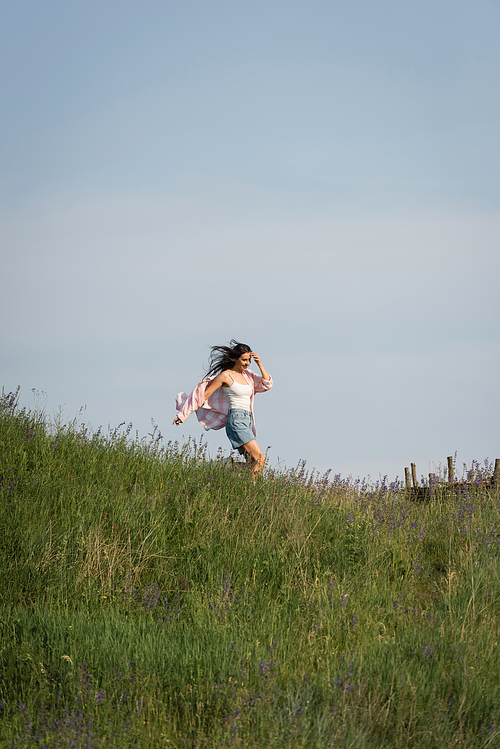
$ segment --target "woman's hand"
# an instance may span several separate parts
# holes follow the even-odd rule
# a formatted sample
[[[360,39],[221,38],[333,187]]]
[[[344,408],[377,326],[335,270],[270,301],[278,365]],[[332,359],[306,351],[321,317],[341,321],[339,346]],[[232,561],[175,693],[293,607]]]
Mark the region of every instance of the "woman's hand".
[[[177,425],[176,426],[182,423],[182,422],[179,417],[176,417],[173,422],[173,425]]]
[[[262,364],[259,355],[255,352],[251,352],[251,356],[259,368],[263,379],[267,381],[271,379],[270,375],[269,374],[265,369]]]
[[[260,358],[258,354],[254,352],[251,352],[251,356],[255,362],[260,368],[261,365]]]

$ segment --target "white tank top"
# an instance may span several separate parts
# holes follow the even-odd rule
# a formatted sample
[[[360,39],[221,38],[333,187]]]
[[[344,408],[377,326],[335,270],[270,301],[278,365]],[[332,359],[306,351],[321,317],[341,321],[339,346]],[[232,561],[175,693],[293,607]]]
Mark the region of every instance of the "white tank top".
[[[240,409],[248,411],[251,411],[250,400],[252,392],[251,386],[246,384],[244,385],[237,382],[229,375],[233,381],[232,385],[224,388],[225,391],[229,400],[230,409]]]

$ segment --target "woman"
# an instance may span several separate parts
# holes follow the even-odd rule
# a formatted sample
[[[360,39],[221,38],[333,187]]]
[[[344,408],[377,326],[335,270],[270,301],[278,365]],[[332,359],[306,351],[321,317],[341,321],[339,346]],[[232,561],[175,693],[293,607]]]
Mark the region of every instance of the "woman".
[[[272,386],[272,379],[261,363],[260,358],[248,345],[231,340],[229,346],[212,346],[208,373],[188,397],[184,392],[179,394],[176,401],[177,415],[173,422],[174,426],[183,423],[194,410],[203,428],[207,430],[226,427],[226,433],[233,447],[251,461],[253,479],[261,472],[264,466],[265,458],[257,443],[253,411],[254,393],[268,391]],[[248,369],[252,358],[260,369],[260,376]]]

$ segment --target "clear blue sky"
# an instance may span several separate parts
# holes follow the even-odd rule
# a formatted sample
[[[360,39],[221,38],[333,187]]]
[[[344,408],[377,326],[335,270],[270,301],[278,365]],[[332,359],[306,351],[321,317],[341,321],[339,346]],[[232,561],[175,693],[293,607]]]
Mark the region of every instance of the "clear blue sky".
[[[1,384],[8,391],[21,384],[21,402],[33,406],[32,387],[47,394],[38,398],[50,415],[61,406],[68,419],[86,405],[84,417],[94,427],[126,421],[146,435],[152,416],[167,440],[201,434],[195,416],[178,429],[171,426],[176,392],[191,389],[200,378],[211,346],[235,338],[251,344],[275,379],[275,389],[255,400],[259,441],[274,465],[306,459],[309,467],[362,476],[399,475],[412,460],[423,475],[457,451],[458,462],[500,457],[498,372],[500,361],[500,150],[500,5],[492,1],[433,0],[416,3],[320,0],[261,2],[92,2],[17,1],[3,6],[0,36],[2,114],[0,132]],[[208,434],[210,448],[228,444],[223,432]]]

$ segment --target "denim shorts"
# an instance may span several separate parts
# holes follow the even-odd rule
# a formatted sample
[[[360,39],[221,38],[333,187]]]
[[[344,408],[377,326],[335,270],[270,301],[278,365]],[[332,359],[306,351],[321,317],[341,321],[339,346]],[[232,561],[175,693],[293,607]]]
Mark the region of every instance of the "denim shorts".
[[[253,418],[251,412],[239,409],[233,409],[229,411],[226,424],[226,433],[234,450],[242,446],[242,445],[255,439],[255,435],[253,431]]]

